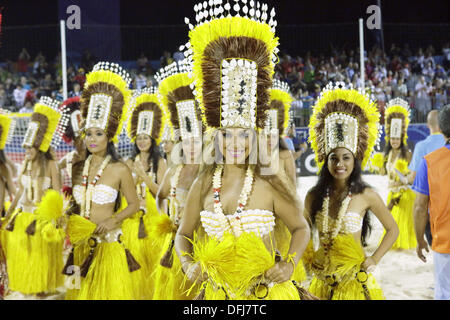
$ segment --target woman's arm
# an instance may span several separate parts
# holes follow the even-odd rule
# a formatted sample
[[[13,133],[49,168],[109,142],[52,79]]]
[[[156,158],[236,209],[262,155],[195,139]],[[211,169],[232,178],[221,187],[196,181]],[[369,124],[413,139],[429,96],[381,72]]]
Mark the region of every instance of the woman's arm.
[[[5,219],[8,219],[14,211],[20,198],[21,198],[24,191],[24,189],[21,183],[19,183],[19,188],[16,193],[10,206],[5,217]]]
[[[157,194],[160,186],[160,184],[154,182],[152,178],[145,172],[140,162],[139,162],[135,164],[135,168],[137,173],[144,181],[144,182],[147,186],[154,197],[156,197]],[[158,163],[158,167],[156,179],[157,182],[162,181],[167,168],[164,159],[160,159]]]
[[[194,264],[192,262],[192,258],[184,254],[187,253],[192,255],[192,246],[188,239],[193,239],[193,234],[197,227],[200,220],[200,212],[203,208],[201,193],[202,179],[198,178],[194,182],[188,194],[184,211],[175,239],[175,249],[180,260],[181,264],[183,270],[191,281],[194,282],[197,280],[202,281],[206,278],[203,275],[200,280],[198,278],[201,273],[201,268],[198,263]]]
[[[158,202],[169,197],[170,190],[171,185],[170,187],[171,182],[170,182],[175,166],[171,168],[167,169],[164,175],[156,196]]]
[[[306,220],[301,211],[301,207],[293,201],[288,201],[277,191],[273,189],[272,193],[274,197],[274,210],[276,215],[285,223],[291,234],[291,240],[288,255],[292,256],[294,265],[288,261],[283,261],[276,263],[274,267],[270,269],[266,272],[266,277],[270,280],[279,283],[284,282],[289,280],[295,268],[307,246],[310,239],[310,229]]]
[[[56,161],[49,161],[50,176],[51,180],[51,188],[59,192],[61,191],[62,185],[61,176],[60,171],[58,165]]]
[[[382,224],[386,231],[386,233],[381,243],[372,256],[367,258],[362,267],[367,270],[370,265],[376,265],[381,259],[390,249],[395,242],[399,234],[399,230],[397,224],[388,209],[379,195],[374,190],[370,188],[365,188],[364,195],[367,200],[369,204],[369,208],[375,215]]]
[[[12,200],[16,190],[15,185],[14,185],[12,172],[9,166],[5,165],[2,172],[2,175],[4,179],[5,183],[6,190],[8,191],[8,194]],[[6,196],[6,191],[5,194]]]
[[[292,180],[295,186],[297,185],[296,180],[296,176],[295,161],[293,156],[291,152],[287,151],[289,152],[284,153],[283,151],[283,156],[284,166],[287,176]]]

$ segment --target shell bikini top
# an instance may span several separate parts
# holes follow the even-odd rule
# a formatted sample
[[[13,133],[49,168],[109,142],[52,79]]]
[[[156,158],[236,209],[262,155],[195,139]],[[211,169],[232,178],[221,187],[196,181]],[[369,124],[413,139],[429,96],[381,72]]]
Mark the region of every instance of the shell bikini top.
[[[242,231],[248,233],[252,232],[261,237],[272,232],[275,225],[275,218],[272,212],[268,210],[252,209],[242,211],[240,215],[236,214],[229,215],[219,214],[209,211],[201,211],[200,213],[202,225],[208,235],[217,239],[221,239],[225,232],[230,232],[236,236],[239,236],[240,232],[240,226],[242,226]]]
[[[355,233],[361,230],[362,228],[363,222],[363,218],[359,213],[355,212],[346,212],[346,213],[343,219],[342,227],[339,233],[347,234],[350,233]],[[320,211],[317,216],[317,220],[316,224],[319,228],[320,231],[322,231],[323,216],[323,212],[321,211]],[[331,220],[335,221],[335,219],[331,217]]]
[[[92,202],[96,204],[102,205],[112,203],[116,201],[118,194],[117,190],[107,185],[103,184],[99,184],[94,187],[94,190],[92,198]],[[78,204],[81,204],[84,190],[84,187],[81,185],[75,185],[73,188],[73,196],[75,200]]]
[[[51,187],[51,178],[46,176],[46,177],[43,178],[42,187],[43,192]],[[22,175],[21,178],[21,182],[24,187],[26,187],[29,185],[31,177],[27,175]]]

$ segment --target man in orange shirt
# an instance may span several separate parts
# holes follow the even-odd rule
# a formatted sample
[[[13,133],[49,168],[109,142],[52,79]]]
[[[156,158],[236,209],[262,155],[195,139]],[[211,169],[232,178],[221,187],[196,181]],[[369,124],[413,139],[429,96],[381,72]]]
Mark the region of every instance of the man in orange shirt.
[[[433,239],[432,244],[435,274],[435,300],[450,300],[450,182],[450,105],[446,105],[441,110],[438,117],[440,129],[446,141],[445,146],[430,153],[423,158],[416,175],[412,188],[417,194],[414,207],[415,225],[416,236],[418,243],[417,250],[417,254],[422,261],[426,262],[426,258],[423,254],[423,250],[429,251],[427,243],[424,238],[425,226],[427,221],[429,208],[430,227]]]

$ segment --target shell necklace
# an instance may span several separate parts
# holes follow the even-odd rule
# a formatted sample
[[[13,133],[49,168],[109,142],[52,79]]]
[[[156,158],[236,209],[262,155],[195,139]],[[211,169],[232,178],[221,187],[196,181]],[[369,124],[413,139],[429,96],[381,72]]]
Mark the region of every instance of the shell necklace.
[[[96,183],[97,183],[101,176],[105,168],[108,164],[110,162],[111,156],[109,155],[106,156],[101,165],[92,182],[88,183],[89,170],[90,164],[92,158],[91,154],[87,159],[84,165],[83,170],[83,177],[82,186],[84,187],[82,196],[81,209],[81,215],[86,218],[90,218],[91,203]]]
[[[178,211],[179,205],[178,201],[176,198],[176,189],[179,182],[179,178],[184,165],[180,164],[176,169],[174,174],[171,178],[170,181],[170,185],[171,185],[169,197],[170,197],[170,210],[169,214],[172,220],[177,226],[178,224],[180,219],[179,214],[179,209]]]
[[[329,221],[330,218],[329,213],[329,201],[330,203],[329,189],[327,189],[327,193],[325,198],[324,198],[322,210],[323,214],[322,225],[322,231],[323,235],[322,238],[325,250],[328,251],[332,244],[333,240],[339,233],[342,227],[344,217],[347,210],[352,197],[350,189],[345,199],[344,199],[342,203],[333,227],[331,231]]]
[[[243,187],[240,194],[237,207],[233,219],[220,219],[223,221],[228,221],[229,225],[237,237],[242,234],[243,230],[241,219],[241,214],[247,202],[248,197],[252,190],[254,178],[254,170],[249,166],[247,169]],[[223,165],[219,164],[216,168],[213,178],[213,187],[214,209],[215,213],[221,216],[225,217],[223,210],[222,204],[220,200],[220,192],[222,184],[222,179]]]

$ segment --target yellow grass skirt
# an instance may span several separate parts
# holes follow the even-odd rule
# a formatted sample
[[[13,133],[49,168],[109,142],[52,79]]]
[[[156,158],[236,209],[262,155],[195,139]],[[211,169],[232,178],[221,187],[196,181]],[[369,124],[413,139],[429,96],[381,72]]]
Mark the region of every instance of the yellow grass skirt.
[[[94,249],[92,258],[92,262],[85,277],[81,276],[81,267],[88,257],[90,252],[90,248],[88,244],[89,234],[87,234],[85,240],[81,240],[74,244],[73,253],[73,262],[75,266],[75,274],[71,276],[67,284],[69,284],[69,289],[66,294],[66,300],[133,300],[142,299],[142,286],[134,281],[136,279],[143,279],[142,274],[142,265],[137,255],[130,250],[133,256],[141,266],[139,270],[130,272],[125,251],[126,246],[118,241],[108,242],[99,242]],[[87,225],[87,222],[78,217],[69,222],[70,229],[68,229],[69,237],[73,236],[70,231],[76,232],[78,223],[78,230],[82,229],[82,224]]]
[[[275,265],[275,252],[269,252],[261,238],[253,233],[244,233],[237,237],[226,233],[220,241],[209,237],[198,238],[194,234],[192,258],[194,262],[200,263],[203,272],[208,275],[208,280],[203,283],[200,289],[194,290],[206,300],[221,300],[225,299],[234,300],[301,300],[298,291],[291,280],[278,284],[268,283],[263,274]]]
[[[16,210],[11,217],[10,221],[15,218],[14,229],[10,231],[5,230],[6,226],[3,226],[2,237],[4,243],[9,281],[9,288],[13,291],[17,291],[24,294],[51,293],[56,292],[56,288],[62,286],[64,279],[61,273],[63,266],[63,244],[65,235],[63,230],[55,227],[53,223],[45,220],[38,219],[36,223],[36,229],[34,235],[28,235],[26,232],[27,227],[36,219],[36,215],[29,212],[20,212]]]
[[[171,246],[173,235],[169,234],[165,236],[164,243],[162,246],[163,250],[161,250],[157,260],[153,276],[155,282],[153,300],[191,300],[196,296],[193,293],[187,294],[189,288],[188,284],[185,283],[180,261],[173,246],[170,253],[168,250]],[[161,265],[160,260],[167,254],[171,254],[173,260],[172,266],[168,268]]]
[[[123,241],[126,246],[131,252],[136,260],[140,263],[142,269],[138,272],[132,272],[132,277],[135,284],[139,289],[138,293],[139,299],[147,300],[152,298],[155,284],[152,275],[156,264],[160,262],[156,259],[160,253],[160,251],[153,244],[150,234],[150,227],[154,218],[158,213],[155,200],[147,188],[146,205],[146,212],[145,214],[141,211],[124,221],[122,226],[123,234]],[[139,230],[141,223],[141,218],[145,232],[145,237],[139,238]]]
[[[415,234],[414,223],[413,210],[415,198],[415,193],[410,189],[406,189],[408,190],[403,190],[398,193],[389,192],[387,201],[388,205],[393,195],[397,196],[401,194],[400,202],[392,208],[391,212],[393,217],[397,223],[399,230],[399,235],[392,247],[392,249],[415,249],[417,246],[417,242]],[[384,230],[383,235],[384,237],[385,232]]]

